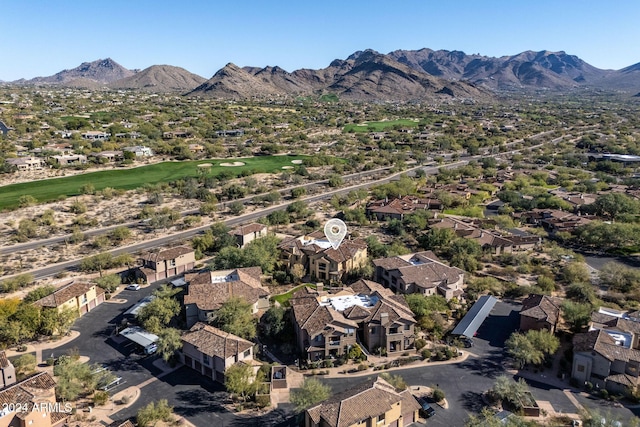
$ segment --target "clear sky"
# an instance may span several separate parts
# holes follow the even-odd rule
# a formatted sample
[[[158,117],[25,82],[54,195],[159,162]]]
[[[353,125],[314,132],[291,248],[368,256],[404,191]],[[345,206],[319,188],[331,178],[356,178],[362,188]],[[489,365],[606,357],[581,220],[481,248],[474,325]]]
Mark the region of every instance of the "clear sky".
[[[61,70],[74,68],[82,63],[109,57],[129,69],[142,69],[152,65],[167,64],[182,67],[207,79],[228,62],[241,66],[279,66],[289,71],[301,68],[323,68],[336,58],[344,59],[355,51],[369,48],[385,53],[398,49],[418,49],[422,48],[456,50],[490,56],[514,55],[526,50],[566,51],[599,68],[618,69],[640,62],[640,0],[402,0],[390,1],[368,0],[280,1],[234,0],[2,0],[0,7],[0,81],[51,75]]]

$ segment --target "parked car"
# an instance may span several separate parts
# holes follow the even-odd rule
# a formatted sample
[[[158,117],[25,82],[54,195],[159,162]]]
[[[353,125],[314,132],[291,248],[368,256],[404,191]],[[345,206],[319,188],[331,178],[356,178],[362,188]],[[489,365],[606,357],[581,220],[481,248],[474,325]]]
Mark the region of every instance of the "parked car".
[[[122,377],[116,377],[116,378],[107,384],[100,387],[100,389],[104,391],[108,391],[113,388],[120,384],[121,380],[122,382]]]
[[[158,349],[157,344],[153,343],[144,348],[144,352],[146,355],[150,355],[155,353],[157,350]]]
[[[422,397],[417,399],[421,407],[420,408],[419,412],[421,417],[428,418],[433,417],[431,416],[435,415],[435,411],[424,397]]]
[[[139,284],[130,284],[124,289],[128,290],[137,291],[141,288]]]

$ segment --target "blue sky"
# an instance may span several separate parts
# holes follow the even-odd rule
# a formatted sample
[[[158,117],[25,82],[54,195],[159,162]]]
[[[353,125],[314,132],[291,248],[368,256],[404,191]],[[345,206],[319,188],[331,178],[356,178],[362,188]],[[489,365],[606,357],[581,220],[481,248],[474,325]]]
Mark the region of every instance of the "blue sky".
[[[179,66],[208,79],[229,61],[241,66],[278,65],[289,71],[301,68],[324,68],[335,58],[343,59],[355,51],[370,48],[385,53],[398,49],[418,49],[423,48],[457,50],[491,56],[513,55],[526,50],[564,50],[599,68],[618,69],[640,62],[640,0],[597,1],[593,0],[458,0],[440,1],[430,0],[370,1],[350,0],[298,1],[206,0],[3,0],[0,12],[0,44],[3,54],[0,60],[0,81],[51,75],[64,69],[74,68],[83,62],[110,57],[125,67],[142,69],[152,65],[165,64]]]

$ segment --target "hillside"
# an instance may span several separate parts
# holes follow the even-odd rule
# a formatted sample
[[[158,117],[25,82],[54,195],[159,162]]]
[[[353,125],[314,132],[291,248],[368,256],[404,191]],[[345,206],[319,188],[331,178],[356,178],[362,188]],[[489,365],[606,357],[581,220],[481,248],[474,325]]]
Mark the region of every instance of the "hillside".
[[[22,81],[23,84],[52,84],[65,85],[76,81],[80,81],[81,85],[85,85],[90,81],[104,84],[116,81],[133,75],[134,71],[128,70],[110,58],[105,59],[101,59],[91,62],[85,62],[73,69],[60,71],[52,76],[44,77],[37,77],[30,80]]]
[[[197,87],[207,80],[202,77],[194,74],[182,68],[168,65],[154,65],[130,76],[116,81],[109,84],[109,88],[120,89],[136,89],[145,91],[162,92],[185,92],[190,91]]]
[[[278,96],[291,96],[330,93],[336,94],[342,99],[365,101],[381,100],[398,101],[423,100],[455,97],[468,98],[485,98],[490,96],[488,92],[467,83],[446,81],[407,66],[389,57],[370,50],[350,56],[346,61],[339,60],[333,61],[327,68],[319,70],[302,69],[290,73],[278,67],[268,67],[262,68],[250,67],[240,68],[231,63],[219,71],[208,81],[189,94],[197,96],[209,96],[219,98],[244,98]]]

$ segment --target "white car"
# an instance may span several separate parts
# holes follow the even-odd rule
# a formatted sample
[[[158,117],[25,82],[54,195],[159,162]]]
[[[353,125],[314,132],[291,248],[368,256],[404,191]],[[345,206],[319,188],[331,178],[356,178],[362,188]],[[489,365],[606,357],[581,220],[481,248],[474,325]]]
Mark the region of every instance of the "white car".
[[[137,291],[141,288],[139,284],[130,284],[124,289],[128,290]]]

